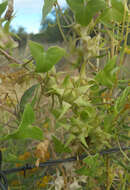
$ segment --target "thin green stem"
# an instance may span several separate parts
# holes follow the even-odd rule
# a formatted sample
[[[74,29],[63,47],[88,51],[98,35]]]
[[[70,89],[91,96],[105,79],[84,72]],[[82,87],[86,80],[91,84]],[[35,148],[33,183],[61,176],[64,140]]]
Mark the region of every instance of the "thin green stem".
[[[123,150],[122,150],[119,140],[118,135],[117,138],[117,142],[119,146],[119,148],[124,157],[130,162],[130,160]]]
[[[124,34],[125,28],[126,14],[127,10],[126,12],[126,7],[127,1],[125,1],[124,6],[124,11],[123,20],[121,34],[121,39],[118,44],[117,53],[119,51],[120,45],[124,37],[123,38]],[[126,40],[126,35],[125,38]]]
[[[106,181],[106,190],[110,190],[109,179],[109,158],[107,154],[106,159],[106,178],[107,176]]]
[[[63,38],[64,42],[67,42],[67,40],[65,36],[63,30],[62,32],[62,27],[61,26],[59,17],[58,12],[55,6],[56,16],[57,22],[59,29],[60,32]]]
[[[130,22],[129,21],[127,22],[126,31],[124,43],[124,48],[127,47],[127,43],[128,35],[130,31],[129,30],[129,26]],[[130,16],[129,15],[128,20],[130,20]]]
[[[56,2],[56,4],[61,15],[64,19],[67,24],[68,26],[69,24],[69,22],[65,16],[62,12],[62,11],[58,2]]]

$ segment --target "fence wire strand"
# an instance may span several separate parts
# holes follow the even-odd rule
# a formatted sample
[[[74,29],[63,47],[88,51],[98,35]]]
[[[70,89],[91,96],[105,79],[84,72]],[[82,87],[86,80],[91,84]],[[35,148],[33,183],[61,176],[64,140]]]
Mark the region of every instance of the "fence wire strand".
[[[3,170],[1,170],[1,166],[0,169],[0,189],[3,190],[8,190],[8,184],[7,180],[6,175],[17,172],[24,171],[24,175],[26,174],[26,170],[30,170],[37,167],[34,165],[35,164],[31,165],[27,163],[26,165],[20,167]],[[81,160],[85,159],[88,155],[86,154],[82,154],[82,155],[70,157],[65,159],[49,160],[45,162],[39,164],[39,167],[57,166],[55,165],[59,164]],[[120,152],[120,148],[110,148],[112,149],[103,150],[99,152],[99,155],[103,156],[104,155]],[[123,151],[128,150],[130,150],[130,147],[121,147],[121,148]],[[2,154],[0,150],[1,159],[0,160],[0,166],[2,165]]]

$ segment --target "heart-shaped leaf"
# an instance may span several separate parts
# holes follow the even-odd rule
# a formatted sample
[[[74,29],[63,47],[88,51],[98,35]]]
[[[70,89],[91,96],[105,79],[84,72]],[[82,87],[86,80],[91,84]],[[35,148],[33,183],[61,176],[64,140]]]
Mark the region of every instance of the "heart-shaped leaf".
[[[52,137],[54,143],[55,151],[58,153],[65,153],[63,152],[70,153],[71,151],[71,149],[67,147],[64,146],[66,145],[62,143],[57,137],[53,136]]]
[[[113,22],[122,22],[123,18],[123,14],[116,9],[114,8],[107,8],[107,10],[106,8],[102,14],[101,13],[100,19],[103,24],[109,24]]]
[[[111,4],[113,8],[117,9],[120,13],[124,14],[124,5],[122,0],[111,0]]]
[[[39,44],[35,42],[30,41],[29,44],[30,49],[31,53],[34,58],[36,62],[36,72],[45,73],[43,72],[48,72],[53,66],[59,62],[61,58],[65,55],[65,51],[64,49],[57,46],[50,47],[46,52],[44,51],[42,46]]]
[[[43,140],[43,133],[41,129],[37,127],[32,126],[33,123],[35,119],[34,113],[32,108],[30,104],[27,104],[24,111],[22,118],[22,120],[17,130],[16,130],[12,133],[0,139],[1,140],[7,140],[11,138],[14,139],[25,139],[30,138],[39,140]]]
[[[105,8],[106,8],[106,4],[104,0],[88,0],[90,1],[84,0],[77,0],[79,1],[71,0],[67,0],[67,2],[72,10],[74,11],[76,19],[78,23],[84,26],[86,26],[90,23],[92,19],[96,14],[96,13]]]

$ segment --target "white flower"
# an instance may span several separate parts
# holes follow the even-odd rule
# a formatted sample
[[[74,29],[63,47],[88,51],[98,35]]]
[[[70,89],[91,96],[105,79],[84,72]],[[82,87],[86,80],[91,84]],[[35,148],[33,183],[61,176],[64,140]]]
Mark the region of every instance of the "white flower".
[[[79,177],[79,181],[84,183],[88,182],[87,181],[88,176],[82,176],[84,175],[80,176]]]
[[[59,176],[59,174],[55,181],[55,190],[61,190],[64,186],[64,181],[63,176]]]

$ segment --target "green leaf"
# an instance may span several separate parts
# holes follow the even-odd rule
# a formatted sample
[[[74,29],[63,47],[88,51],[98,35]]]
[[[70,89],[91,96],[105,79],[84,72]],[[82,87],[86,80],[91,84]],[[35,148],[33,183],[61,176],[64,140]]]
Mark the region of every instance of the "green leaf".
[[[127,171],[130,172],[130,167],[127,163],[127,165],[123,162],[120,160],[114,160],[114,162],[122,167]]]
[[[116,64],[117,56],[114,57],[108,61],[108,62],[105,66],[103,70],[102,70],[98,73],[97,74],[95,78],[95,80],[99,82],[99,84],[101,84],[108,87],[109,88],[111,88],[114,84],[116,80],[116,73],[118,69],[118,67],[116,67]]]
[[[73,88],[73,84],[71,80],[69,75],[67,75],[64,79],[62,85],[63,88]]]
[[[113,126],[115,125],[112,124],[114,119],[115,118],[113,113],[111,113],[104,115],[104,117],[103,122],[104,120],[103,124],[104,128],[104,132],[111,134],[113,133]]]
[[[65,147],[69,147],[68,146],[74,139],[76,139],[76,136],[72,134],[70,134],[68,139],[67,140],[66,145],[65,143]]]
[[[37,89],[35,94],[31,102],[32,109],[33,107],[34,109],[34,105],[35,105],[37,101],[37,97],[38,89]]]
[[[36,84],[34,85],[25,91],[22,97],[21,96],[20,105],[20,112],[23,113],[24,109],[26,104],[30,102],[28,101],[33,97],[34,93],[38,86],[38,84]]]
[[[81,111],[80,116],[81,120],[87,122],[91,120],[95,119],[96,113],[96,111],[94,107],[90,104],[88,104],[85,109]]]
[[[86,139],[87,135],[85,135],[81,134],[79,138],[81,142],[84,146],[88,148],[88,146],[86,142]]]
[[[101,13],[100,19],[103,24],[107,24],[107,25],[113,22],[122,22],[123,20],[123,14],[116,9],[114,8],[107,8],[107,10],[106,8],[102,14]]]
[[[125,124],[124,123],[123,128],[124,130],[129,131],[130,130],[130,126]]]
[[[29,44],[30,50],[32,55],[36,62],[36,72],[42,72],[40,73],[48,72],[53,66],[59,62],[61,58],[65,55],[65,51],[64,49],[57,46],[50,47],[46,52],[44,51],[42,46],[39,44],[35,42],[30,41]]]
[[[83,85],[85,86],[81,86],[78,88],[77,89],[81,95],[85,94],[87,92],[89,88],[93,86],[94,85]]]
[[[26,104],[24,112],[22,118],[21,123],[19,127],[20,128],[24,128],[22,129],[26,128],[26,126],[30,125],[35,121],[35,117],[34,112],[30,104]]]
[[[120,13],[122,13],[123,16],[124,12],[124,7],[123,0],[111,0],[111,4],[113,8],[117,9]]]
[[[130,136],[123,135],[119,135],[120,138],[126,140],[130,141]]]
[[[1,16],[6,9],[7,5],[8,5],[8,1],[6,0],[7,1],[3,1],[0,5],[0,18]]]
[[[80,107],[80,106],[84,106],[82,107],[86,106],[85,107],[89,105],[90,105],[88,101],[89,100],[85,101],[83,98],[83,96],[80,96],[73,102]]]
[[[16,139],[28,139],[29,138],[39,140],[43,140],[43,131],[39,128],[31,125],[27,125],[25,129],[21,128],[15,133],[11,135],[10,134],[11,138]]]
[[[96,154],[92,156],[91,155],[87,156],[83,161],[85,162],[87,167],[85,171],[85,169],[84,167],[81,171],[77,171],[81,173],[82,172],[85,174],[83,175],[93,176],[91,177],[96,176],[96,172],[98,167],[99,167],[100,162],[99,161],[99,154]]]
[[[25,139],[30,138],[39,140],[43,140],[43,133],[41,129],[37,127],[32,126],[32,123],[33,125],[35,119],[33,110],[30,104],[27,104],[24,111],[22,118],[22,120],[17,130],[16,130],[12,133],[0,139],[1,140],[7,140],[11,138],[16,139]]]
[[[53,66],[59,62],[61,58],[65,55],[65,51],[64,49],[57,46],[53,46],[55,47],[50,47],[47,51],[46,53],[45,51],[42,57],[42,62],[39,63],[36,68],[36,72],[46,72],[50,70]]]
[[[63,101],[62,104],[62,106],[59,118],[57,119],[61,119],[63,116],[68,110],[71,106],[69,103]]]
[[[99,154],[96,154],[92,156],[87,156],[83,161],[90,167],[96,167],[98,164]]]
[[[77,170],[76,171],[77,174],[82,175],[89,176],[89,172],[87,167],[85,166],[83,166],[83,167]]]
[[[88,112],[87,114],[86,110],[82,110],[84,111],[81,111],[80,115],[80,119],[83,121],[86,121],[87,123],[88,119]]]
[[[117,101],[116,99],[115,108],[115,113],[118,114],[120,112],[122,112],[120,111],[124,109],[124,105],[126,104],[127,99],[130,94],[130,86],[128,86],[123,92],[120,96],[121,97],[118,97]]]
[[[52,85],[53,87],[52,86],[52,91],[50,92],[53,92],[58,95],[62,96],[64,93],[64,89],[58,88],[57,85]]]
[[[117,56],[114,56],[113,58],[109,60],[107,64],[105,65],[104,70],[105,73],[109,73],[114,69],[116,64]]]
[[[77,0],[79,1],[71,0],[67,0],[67,2],[72,10],[74,11],[76,19],[78,23],[84,26],[86,26],[90,23],[92,19],[96,14],[96,13],[100,11],[106,7],[106,4],[104,0],[88,0],[90,1],[84,0]]]
[[[11,20],[10,20],[6,22],[3,27],[3,30],[5,33],[9,33],[10,26]]]
[[[32,56],[36,59],[37,59],[39,54],[43,53],[44,49],[42,45],[36,42],[30,40],[29,42],[29,46]]]
[[[65,153],[69,153],[72,151],[67,147],[64,146],[66,145],[62,143],[59,139],[54,136],[52,136],[53,141],[54,143],[55,151],[58,153],[62,153],[67,152]]]
[[[62,142],[54,136],[52,136],[52,137],[54,144],[55,151],[58,153],[63,153],[64,151],[63,150],[64,146]]]
[[[8,153],[6,157],[4,157],[4,162],[13,163],[17,164],[15,163],[21,163],[21,162],[16,155],[15,155],[11,153],[9,153],[9,155]]]
[[[55,2],[56,4],[57,0],[44,0],[44,5],[42,10],[43,16],[43,20],[45,20],[45,19],[48,14],[52,9]]]
[[[84,175],[93,177],[97,175],[99,175],[98,170],[98,169],[100,165],[100,161],[99,154],[94,154],[96,155],[89,155],[82,161],[87,165],[85,166],[84,166],[80,169],[75,172],[79,174],[81,175]]]
[[[56,120],[59,118],[61,110],[59,109],[54,109],[53,108],[52,113]]]

